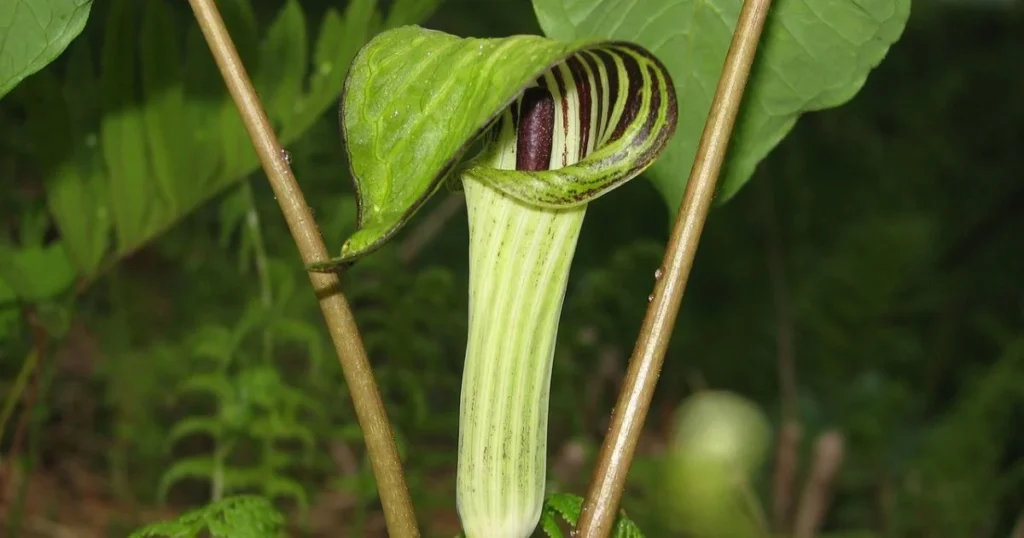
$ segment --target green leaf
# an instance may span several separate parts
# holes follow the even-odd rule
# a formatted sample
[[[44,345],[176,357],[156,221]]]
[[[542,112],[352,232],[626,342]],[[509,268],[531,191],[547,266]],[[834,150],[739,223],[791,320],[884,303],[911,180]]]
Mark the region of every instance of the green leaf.
[[[102,157],[96,149],[97,138],[95,128],[98,121],[98,105],[77,96],[96,92],[98,83],[87,39],[71,45],[61,94],[68,107],[53,109],[50,104],[51,113],[36,109],[28,114],[48,130],[33,137],[48,143],[38,143],[43,154],[40,158],[52,166],[46,177],[47,205],[70,257],[80,272],[89,278],[96,273],[110,245],[112,222],[109,200],[109,188],[103,168]],[[47,73],[39,73],[28,85],[38,81]],[[62,152],[70,153],[71,157],[59,156]],[[49,98],[60,99],[60,93]]]
[[[259,35],[256,15],[251,0],[223,0],[217,4],[226,26],[246,69],[251,73],[259,72]]]
[[[583,498],[575,495],[560,493],[554,493],[547,499],[542,513],[541,526],[549,538],[562,538],[563,534],[558,526],[556,519],[560,517],[566,522],[574,527],[577,523],[582,509]],[[637,526],[627,517],[624,511],[620,511],[612,532],[612,538],[645,538]]]
[[[217,179],[219,183],[214,186],[219,187],[230,181],[235,181],[258,166],[258,160],[235,104],[224,91],[219,110],[212,116],[217,119],[218,131],[214,141],[219,147],[223,165]],[[251,0],[227,0],[218,4],[226,26],[238,50],[244,66],[251,75],[259,73],[261,68],[258,26]],[[224,90],[224,83],[218,71],[214,71],[216,88]],[[209,47],[204,45],[203,56],[210,57]]]
[[[154,192],[150,181],[146,157],[145,128],[141,107],[136,96],[136,73],[135,62],[137,14],[134,10],[138,4],[132,0],[113,0],[110,5],[103,46],[101,83],[105,113],[101,125],[101,141],[110,181],[114,220],[118,236],[118,251],[125,252],[133,249],[148,237],[147,230],[156,218]]]
[[[316,122],[324,111],[336,100],[343,84],[347,67],[359,49],[380,27],[380,16],[376,8],[377,0],[352,0],[346,8],[344,19],[333,7],[327,10],[322,21],[313,56],[313,70],[309,79],[309,92],[300,103],[300,110],[286,122],[281,132],[282,143],[287,145]]]
[[[145,104],[142,110],[145,128],[149,159],[155,184],[168,206],[170,215],[180,214],[183,204],[183,199],[192,199],[196,178],[184,173],[185,155],[182,139],[185,131],[184,116],[184,90],[178,68],[181,62],[174,13],[169,10],[164,0],[152,0],[145,3],[143,19],[141,25],[141,44],[142,87]]]
[[[417,27],[402,27],[379,34],[360,51],[349,70],[342,102],[342,129],[354,181],[359,195],[359,230],[343,245],[341,261],[351,259],[380,246],[426,201],[471,143],[522,90],[548,68],[574,52],[575,47],[535,36],[519,36],[501,39],[465,39]]]
[[[228,97],[226,89],[198,25],[190,25],[186,37],[184,67],[185,107],[184,120],[189,129],[186,137],[190,168],[189,174],[196,181],[208,187],[216,180],[223,157],[219,152],[220,134],[220,124],[218,114]]]
[[[674,132],[676,121],[676,98],[665,68],[647,50],[630,43],[587,40],[564,43],[532,35],[495,39],[465,39],[409,25],[385,32],[370,41],[356,57],[346,80],[341,113],[342,130],[359,201],[358,230],[342,247],[341,257],[309,267],[314,271],[331,270],[381,246],[417,211],[458,163],[471,144],[490,128],[484,152],[461,172],[462,177],[482,181],[527,204],[559,208],[582,205],[633,177],[649,166]],[[594,125],[592,136],[582,135],[572,151],[587,154],[585,159],[544,170],[531,171],[493,165],[505,155],[496,140],[515,138],[515,113],[525,90],[541,79],[555,93],[566,92],[564,109],[586,115]],[[590,133],[590,122],[582,132]]]
[[[48,246],[32,246],[16,249],[4,244],[0,244],[0,305],[18,299],[31,302],[38,302],[53,298],[67,289],[74,281],[76,274],[63,243],[59,242]]]
[[[307,70],[308,55],[307,46],[307,34],[305,17],[297,0],[288,0],[270,27],[261,45],[260,66],[257,81],[257,88],[260,92],[261,99],[270,119],[281,125],[295,112],[295,107],[300,95]]]
[[[84,170],[74,161],[60,162],[57,169],[47,176],[47,202],[70,257],[79,271],[89,278],[97,272],[109,245],[108,234],[112,226],[107,203],[108,186],[102,173],[94,170]]]
[[[214,459],[210,457],[201,456],[177,461],[162,474],[158,487],[157,497],[162,503],[166,498],[167,494],[172,486],[178,482],[185,479],[200,479],[213,480],[218,466]]]
[[[203,530],[208,530],[213,537],[220,538],[244,537],[249,538],[277,538],[284,525],[285,519],[266,498],[247,495],[241,495],[224,499],[201,508],[182,515],[175,520],[148,525],[132,533],[129,538],[165,537],[170,538],[198,537]]]
[[[719,201],[734,195],[752,174],[756,166],[790,130],[801,113],[837,106],[853,97],[902,32],[909,14],[910,0],[777,0],[773,5],[739,117],[719,189]],[[679,132],[649,174],[673,212],[678,207],[739,13],[742,0],[634,0],[625,11],[614,0],[532,0],[541,26],[549,37],[566,40],[590,37],[635,41],[662,58],[671,73],[681,105]]]
[[[178,422],[173,426],[168,434],[164,445],[170,450],[176,442],[183,438],[198,434],[205,434],[215,440],[219,440],[225,429],[222,422],[215,418],[196,416],[191,416]]]
[[[576,526],[582,507],[583,499],[577,495],[561,493],[556,493],[549,496],[545,504],[545,511],[561,516],[568,524]]]
[[[402,26],[421,23],[431,16],[436,11],[440,4],[440,0],[395,0],[388,12],[385,26],[388,28],[396,28]]]
[[[85,26],[92,4],[92,0],[4,0],[0,5],[0,99],[26,77],[40,70],[60,55]]]

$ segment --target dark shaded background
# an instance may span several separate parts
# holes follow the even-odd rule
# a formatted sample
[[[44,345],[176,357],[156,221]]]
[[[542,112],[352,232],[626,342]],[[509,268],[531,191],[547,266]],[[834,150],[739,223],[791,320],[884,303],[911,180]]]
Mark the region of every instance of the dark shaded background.
[[[650,536],[670,536],[650,500],[658,496],[659,466],[677,404],[699,386],[729,389],[757,401],[777,425],[782,399],[793,398],[805,433],[800,449],[805,465],[815,436],[833,428],[844,434],[848,448],[825,529],[870,531],[863,536],[924,537],[1008,537],[1024,506],[1024,117],[1024,12],[1019,5],[919,2],[904,35],[854,100],[841,108],[807,115],[734,199],[712,210],[627,496],[626,507]],[[52,387],[39,403],[48,417],[33,448],[39,459],[28,482],[25,536],[123,536],[139,522],[165,517],[209,500],[208,481],[187,479],[170,488],[167,507],[159,507],[154,495],[164,471],[181,458],[211,451],[210,442],[195,437],[168,447],[165,439],[175,423],[209,412],[211,402],[182,396],[175,388],[192,373],[197,335],[238,327],[241,310],[258,299],[260,283],[240,232],[224,229],[219,198],[106,275],[81,299],[68,337],[57,345]],[[423,247],[410,256],[416,222],[389,247],[352,270],[345,282],[405,453],[413,495],[429,537],[457,533],[453,484],[459,381],[465,333],[467,233],[463,211],[439,195],[417,218],[445,222]],[[591,205],[572,271],[552,386],[550,460],[553,487],[582,494],[636,333],[669,228],[669,210],[649,183],[641,178]],[[275,450],[295,458],[290,471],[309,497],[308,511],[285,499],[297,536],[383,536],[382,521],[346,391],[291,241],[265,180],[253,177],[276,299],[273,313],[295,325],[269,359],[294,388],[313,399],[323,414],[301,419],[317,436],[316,450],[307,458],[288,443]],[[352,228],[352,198],[333,112],[288,151],[333,249]],[[463,35],[490,36],[539,32],[526,0],[448,0],[427,26]],[[32,188],[32,162],[9,166],[16,171],[0,188],[0,214],[16,215],[23,205],[40,203]],[[32,342],[29,330],[0,340],[0,387],[9,388]],[[795,363],[797,392],[780,395],[778,365],[784,359]],[[4,461],[2,504],[15,500],[21,475]],[[241,361],[257,360],[263,320],[240,347]],[[303,1],[312,28],[330,1]],[[82,38],[100,41],[103,18],[95,14]],[[262,25],[271,20],[281,2],[257,3]],[[0,101],[0,118],[17,118],[16,101]],[[238,452],[238,466],[258,460],[255,447]],[[5,121],[5,145],[16,136]],[[769,507],[767,479],[759,489]]]

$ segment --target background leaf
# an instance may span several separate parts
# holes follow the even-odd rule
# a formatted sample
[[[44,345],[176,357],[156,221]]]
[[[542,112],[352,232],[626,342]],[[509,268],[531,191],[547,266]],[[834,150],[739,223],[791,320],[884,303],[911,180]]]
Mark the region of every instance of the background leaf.
[[[728,199],[748,180],[757,165],[792,128],[801,113],[838,106],[853,97],[862,86],[869,72],[884,58],[890,45],[900,37],[909,15],[911,0],[776,0],[772,8],[739,117],[719,188],[719,201]],[[738,0],[636,0],[624,11],[616,0],[532,0],[541,25],[548,37],[567,40],[589,37],[629,40],[642,44],[665,62],[676,85],[680,109],[679,128],[667,151],[651,169],[649,175],[673,212],[678,208],[742,3]]]
[[[93,0],[6,0],[0,4],[0,99],[26,77],[39,70],[55,59],[84,28]]]
[[[260,69],[257,87],[267,113],[272,120],[279,123],[293,113],[301,92],[308,66],[308,41],[305,16],[297,0],[289,0],[281,10],[269,29],[261,45]]]
[[[133,0],[114,0],[110,6],[102,55],[101,85],[104,99],[104,114],[100,129],[103,151],[109,175],[114,219],[118,237],[118,250],[125,251],[134,248],[148,236],[147,230],[158,217],[154,213],[157,189],[153,189],[146,154],[145,124],[143,120],[143,108],[136,95],[136,78],[135,47],[124,45],[136,42],[133,38],[138,14]]]
[[[263,498],[249,495],[241,495],[224,499],[201,508],[184,514],[174,520],[152,524],[133,532],[131,538],[161,537],[180,538],[200,536],[205,529],[215,538],[241,537],[256,538],[275,538],[284,524],[284,518],[269,501]]]
[[[75,272],[62,242],[47,246],[32,246],[17,250],[13,249],[6,245],[0,245],[0,304],[18,298],[28,301],[41,301],[52,298],[66,289],[74,280]]]

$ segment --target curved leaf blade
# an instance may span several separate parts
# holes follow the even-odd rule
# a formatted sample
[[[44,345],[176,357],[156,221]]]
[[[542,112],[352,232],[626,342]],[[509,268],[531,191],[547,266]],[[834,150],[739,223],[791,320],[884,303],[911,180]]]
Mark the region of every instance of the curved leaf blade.
[[[864,83],[868,74],[885,56],[889,48],[900,36],[909,14],[910,0],[776,0],[770,14],[719,186],[719,202],[730,197],[750,178],[758,162],[788,133],[802,113],[837,106],[852,98]],[[678,133],[665,153],[648,173],[673,212],[678,207],[743,0],[636,0],[628,10],[614,9],[618,3],[612,0],[532,0],[541,25],[547,35],[559,39],[590,37],[627,40],[639,43],[664,60],[674,80],[679,99],[683,106]]]
[[[469,146],[507,105],[533,80],[550,67],[573,52],[573,47],[537,36],[520,36],[498,39],[465,39],[421,27],[405,26],[381,33],[360,49],[347,76],[340,112],[343,136],[358,197],[358,231],[343,245],[341,257],[314,269],[332,267],[374,250],[390,238],[433,192]]]
[[[340,257],[309,267],[313,270],[330,270],[376,249],[395,234],[437,188],[470,146],[527,88],[555,70],[583,69],[581,64],[603,65],[603,58],[630,57],[630,62],[605,65],[604,80],[626,85],[613,101],[614,113],[608,115],[618,128],[603,132],[602,148],[577,168],[536,174],[506,173],[477,165],[472,173],[522,199],[542,205],[561,207],[587,202],[649,166],[674,131],[676,106],[667,73],[650,53],[632,44],[581,40],[568,44],[536,36],[518,36],[496,39],[461,38],[417,27],[402,27],[380,34],[358,53],[348,74],[340,112],[343,136],[358,197],[358,231],[343,245]],[[647,122],[634,122],[631,112],[653,110],[657,113]],[[634,91],[645,95],[639,100],[620,96]],[[647,89],[632,85],[643,78],[649,82]],[[660,86],[668,91],[649,93]]]
[[[86,23],[92,4],[92,0],[8,0],[0,4],[0,99],[26,77],[40,70],[62,53],[74,38],[80,34]]]

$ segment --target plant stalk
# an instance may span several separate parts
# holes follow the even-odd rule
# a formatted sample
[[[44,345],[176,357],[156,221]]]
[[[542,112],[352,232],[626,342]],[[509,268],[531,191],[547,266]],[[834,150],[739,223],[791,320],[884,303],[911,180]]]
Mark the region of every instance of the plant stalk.
[[[390,424],[351,310],[342,292],[338,275],[333,273],[308,273],[337,352],[366,444],[369,457],[377,483],[389,536],[399,538],[416,538],[420,536]],[[308,206],[295,179],[213,0],[189,0],[194,13],[242,119],[284,215],[303,262],[307,266],[330,258]]]
[[[770,4],[772,0],[745,0],[703,133],[684,196],[662,264],[663,276],[656,282],[652,300],[646,313],[593,475],[573,537],[606,538],[612,530],[621,500],[628,472],[655,389],[709,208],[715,191],[717,181]]]
[[[466,538],[525,538],[531,535],[541,515],[545,491],[547,423],[551,371],[558,326],[569,270],[586,210],[586,205],[563,211],[530,207],[481,182],[464,179],[470,230],[470,268],[469,331],[461,398],[457,486],[457,503]]]

